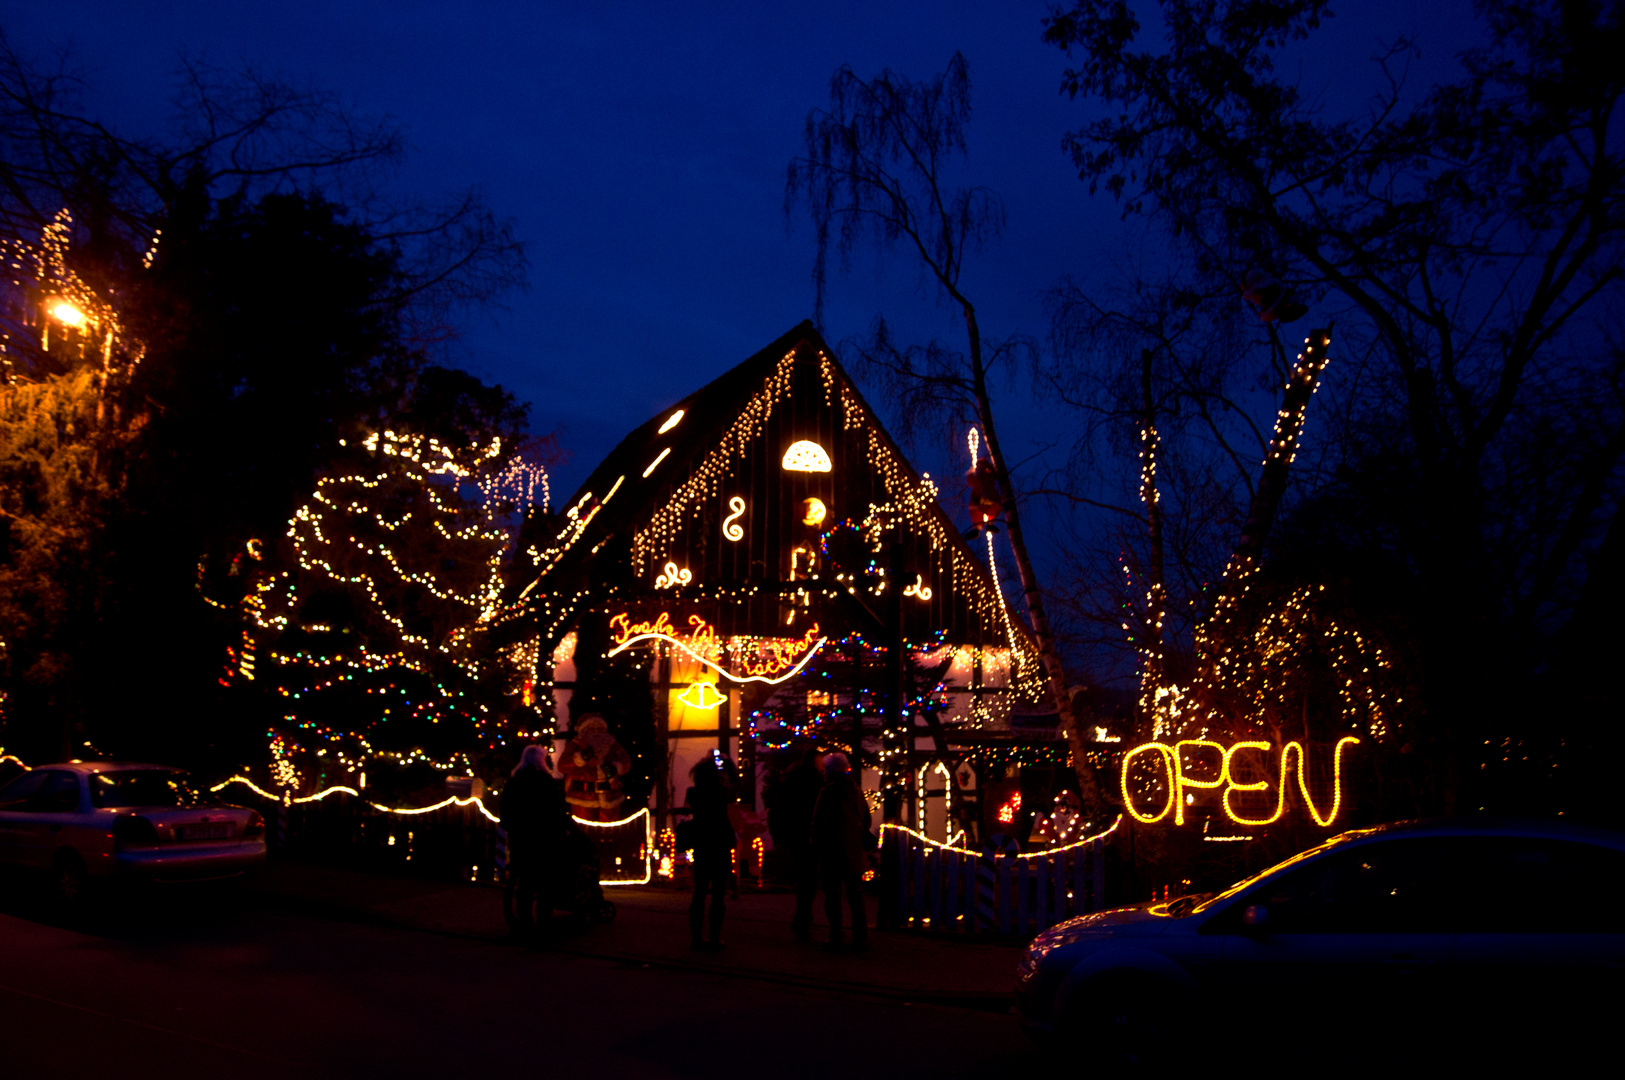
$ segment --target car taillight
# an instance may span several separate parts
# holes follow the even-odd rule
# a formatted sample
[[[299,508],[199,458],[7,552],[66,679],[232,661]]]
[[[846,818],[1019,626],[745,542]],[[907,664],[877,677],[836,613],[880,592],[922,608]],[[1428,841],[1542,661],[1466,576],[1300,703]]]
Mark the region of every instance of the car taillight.
[[[148,819],[137,815],[122,815],[114,820],[112,834],[116,846],[148,844],[158,844],[159,838],[156,829]]]
[[[242,833],[244,838],[251,838],[261,836],[264,831],[264,819],[258,811],[252,811]]]

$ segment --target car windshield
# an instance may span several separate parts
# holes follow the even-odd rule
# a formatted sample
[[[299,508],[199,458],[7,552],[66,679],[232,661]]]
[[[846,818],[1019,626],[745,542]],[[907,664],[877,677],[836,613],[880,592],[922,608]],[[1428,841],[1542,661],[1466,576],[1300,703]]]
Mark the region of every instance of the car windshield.
[[[1197,893],[1180,897],[1167,904],[1166,909],[1167,915],[1174,918],[1180,918],[1192,913],[1207,900],[1213,897],[1213,893]]]
[[[192,800],[185,786],[185,774],[175,770],[145,769],[95,773],[91,778],[90,788],[93,805],[98,808],[119,807],[175,807],[189,804]]]
[[[1326,842],[1292,856],[1287,859],[1241,881],[1220,892],[1205,899],[1188,913],[1200,913],[1225,900],[1230,898],[1272,875],[1348,840],[1367,834],[1367,830],[1358,830],[1343,834]]]

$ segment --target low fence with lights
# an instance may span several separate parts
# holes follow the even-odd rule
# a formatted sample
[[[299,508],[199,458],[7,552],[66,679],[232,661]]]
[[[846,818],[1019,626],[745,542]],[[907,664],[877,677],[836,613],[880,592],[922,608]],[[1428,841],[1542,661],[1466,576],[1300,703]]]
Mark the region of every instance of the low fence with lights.
[[[229,785],[240,785],[275,804],[279,828],[288,847],[316,857],[344,855],[349,862],[356,857],[476,882],[500,882],[506,865],[506,846],[495,816],[479,795],[451,796],[421,807],[393,807],[371,801],[350,786],[335,786],[299,797],[263,789],[245,776],[234,776],[209,788],[218,794]],[[578,826],[597,843],[601,885],[648,884],[652,877],[654,852],[650,812],[646,808],[618,821],[600,822],[574,818]]]
[[[1012,841],[1002,848],[990,844],[980,851],[933,841],[906,827],[889,824],[882,829],[882,863],[890,873],[882,888],[893,889],[899,928],[1026,937],[1067,919],[1104,908],[1106,840],[1121,823],[1121,816],[1108,829],[1075,842],[1038,851],[1020,852]]]

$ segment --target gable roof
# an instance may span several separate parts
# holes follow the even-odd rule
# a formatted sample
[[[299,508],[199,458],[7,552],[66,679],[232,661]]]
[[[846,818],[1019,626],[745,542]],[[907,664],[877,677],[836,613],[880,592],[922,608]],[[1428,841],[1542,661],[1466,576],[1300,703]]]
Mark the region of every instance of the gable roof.
[[[579,611],[612,595],[619,600],[707,600],[724,603],[725,631],[762,635],[785,625],[785,612],[822,606],[837,626],[868,632],[886,587],[908,591],[902,614],[906,639],[1014,648],[1018,666],[1041,672],[1031,638],[937,500],[935,484],[915,471],[810,322],[803,322],[748,359],[633,430],[596,468],[560,513],[541,520],[521,541],[518,563],[530,579],[503,618],[524,617],[549,644],[563,634]],[[791,445],[814,444],[806,461],[785,462]],[[810,525],[810,499],[822,504],[824,521]]]

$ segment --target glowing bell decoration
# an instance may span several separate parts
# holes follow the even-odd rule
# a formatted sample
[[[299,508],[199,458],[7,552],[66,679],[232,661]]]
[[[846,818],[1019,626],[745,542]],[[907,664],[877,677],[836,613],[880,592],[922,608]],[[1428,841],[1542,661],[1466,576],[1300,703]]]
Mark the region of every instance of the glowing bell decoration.
[[[690,708],[703,711],[711,711],[716,709],[727,700],[727,695],[718,692],[714,684],[707,682],[697,682],[678,694],[678,700]]]

